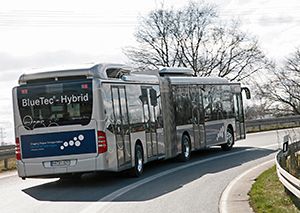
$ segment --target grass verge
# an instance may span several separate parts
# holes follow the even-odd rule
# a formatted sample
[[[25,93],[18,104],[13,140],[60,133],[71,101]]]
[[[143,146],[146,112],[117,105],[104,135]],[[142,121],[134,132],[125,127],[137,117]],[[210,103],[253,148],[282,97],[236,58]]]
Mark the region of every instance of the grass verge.
[[[279,180],[276,171],[276,167],[274,166],[263,173],[258,177],[256,181],[253,185],[249,193],[250,199],[250,204],[256,213],[277,213],[275,212],[282,213],[287,213],[300,212],[300,211],[294,204],[292,196],[286,192],[284,187]]]

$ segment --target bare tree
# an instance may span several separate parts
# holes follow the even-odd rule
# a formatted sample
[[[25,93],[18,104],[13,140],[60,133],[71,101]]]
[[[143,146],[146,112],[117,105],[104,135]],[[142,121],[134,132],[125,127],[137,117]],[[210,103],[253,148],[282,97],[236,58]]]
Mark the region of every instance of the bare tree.
[[[213,42],[212,47],[214,48],[205,48],[206,53],[210,55],[207,59],[207,66],[203,66],[205,69],[205,76],[209,76],[212,75],[221,77],[225,77],[231,80],[236,80],[240,81],[248,77],[254,73],[258,71],[263,71],[269,68],[271,64],[263,53],[260,49],[258,45],[258,41],[254,38],[239,30],[237,23],[233,23],[226,28],[226,27],[215,28],[213,37],[214,39],[209,42]]]
[[[300,114],[300,89],[299,91],[300,85],[300,51],[298,48],[291,56],[287,58],[284,67],[278,69],[274,69],[272,73],[272,77],[263,85],[257,85],[259,97],[264,98],[273,104],[273,110],[274,114],[282,114],[280,115],[289,114]]]
[[[173,23],[175,19],[174,11],[170,10],[162,10],[153,11],[146,17],[141,18],[138,30],[135,35],[137,40],[140,45],[138,48],[130,47],[125,50],[126,54],[137,66],[145,68],[157,68],[160,66],[176,66],[178,55],[178,49],[176,40],[172,34],[173,28]]]
[[[186,7],[181,10],[177,11],[172,34],[175,38],[177,42],[178,46],[178,59],[183,66],[192,68],[194,70],[195,74],[199,74],[203,67],[201,62],[205,61],[202,49],[206,47],[203,45],[207,44],[213,38],[209,38],[209,32],[213,30],[214,26],[213,27],[214,19],[217,17],[215,8],[211,5],[197,4],[192,2]],[[200,74],[203,75],[203,73]]]
[[[259,47],[256,39],[240,31],[238,23],[223,24],[218,17],[216,8],[210,4],[190,2],[186,7],[177,10],[171,9],[161,9],[152,11],[148,16],[141,18],[137,31],[135,35],[139,45],[138,47],[125,48],[125,53],[129,58],[137,67],[150,69],[157,68],[161,66],[180,66],[192,68],[197,76],[214,76],[225,77],[231,80],[242,80],[248,77],[257,71],[265,69],[268,65],[268,61]]]

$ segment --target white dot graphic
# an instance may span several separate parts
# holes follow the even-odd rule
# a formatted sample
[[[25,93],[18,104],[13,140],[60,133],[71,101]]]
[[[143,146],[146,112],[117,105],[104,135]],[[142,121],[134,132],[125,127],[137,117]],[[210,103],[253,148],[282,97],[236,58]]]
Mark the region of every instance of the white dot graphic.
[[[76,141],[77,141],[77,137],[74,137],[73,140]]]
[[[83,135],[79,135],[78,138],[81,142],[82,141],[84,140],[84,136]]]
[[[79,147],[81,145],[80,141],[76,141],[75,144],[75,146]]]
[[[70,140],[72,141],[69,141],[69,145],[72,146],[74,145],[74,141]]]
[[[69,145],[68,142],[64,142],[63,145],[66,147]]]
[[[61,146],[60,149],[63,150],[64,150],[64,146]]]

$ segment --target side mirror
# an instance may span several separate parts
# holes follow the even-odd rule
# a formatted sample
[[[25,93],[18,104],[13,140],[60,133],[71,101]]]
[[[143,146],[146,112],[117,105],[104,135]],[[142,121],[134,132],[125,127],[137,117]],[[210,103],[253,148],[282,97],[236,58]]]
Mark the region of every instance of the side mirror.
[[[246,99],[251,99],[251,94],[249,88],[245,87],[240,88],[243,90],[241,91],[245,91],[246,97]]]

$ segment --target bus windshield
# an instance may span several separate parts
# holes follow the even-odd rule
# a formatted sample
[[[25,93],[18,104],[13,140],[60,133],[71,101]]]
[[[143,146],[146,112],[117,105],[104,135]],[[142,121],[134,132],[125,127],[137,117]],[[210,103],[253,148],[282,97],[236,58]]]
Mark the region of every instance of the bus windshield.
[[[18,106],[23,126],[27,129],[30,130],[37,128],[56,126],[73,125],[86,125],[90,122],[92,113],[92,80],[81,80],[83,81],[55,83],[44,85],[23,85],[18,88],[17,92],[18,102]]]

